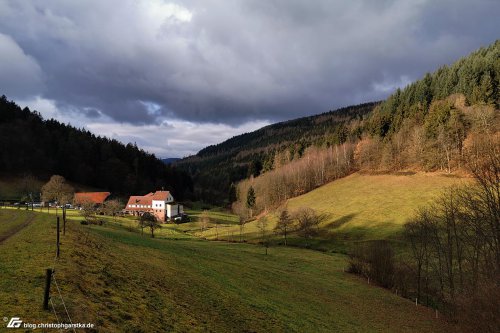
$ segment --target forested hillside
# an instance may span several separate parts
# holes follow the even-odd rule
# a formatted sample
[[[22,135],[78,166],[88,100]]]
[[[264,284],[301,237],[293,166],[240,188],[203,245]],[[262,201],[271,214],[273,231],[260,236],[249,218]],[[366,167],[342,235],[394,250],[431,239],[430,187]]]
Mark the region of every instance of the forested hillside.
[[[86,130],[75,128],[52,119],[44,120],[40,114],[27,108],[22,109],[3,95],[0,99],[0,175],[7,178],[17,176],[32,175],[39,179],[46,179],[53,174],[59,174],[71,181],[85,185],[108,190],[117,194],[141,193],[164,187],[172,190],[176,198],[182,199],[192,188],[191,179],[186,173],[165,164],[153,155],[146,152],[131,144],[125,145],[115,140],[97,136]]]
[[[284,153],[287,155],[283,163],[299,159],[303,154],[306,148],[312,145],[323,146],[330,146],[353,139],[361,134],[362,130],[359,126],[353,129],[349,129],[345,126],[349,121],[352,125],[360,122],[379,102],[373,102],[347,107],[321,114],[278,123],[267,126],[253,132],[236,136],[222,143],[205,148],[197,154],[175,163],[180,167],[188,171],[193,178],[196,185],[195,189],[197,197],[209,202],[220,204],[235,200],[235,194],[233,185],[251,175],[256,176],[275,168]]]
[[[447,173],[463,169],[466,156],[475,147],[491,143],[498,146],[499,111],[500,51],[500,40],[488,47],[480,49],[449,67],[445,66],[402,90],[398,90],[364,118],[347,121],[341,126],[345,131],[344,139],[332,145],[324,144],[306,148],[300,159],[291,159],[287,151],[275,156],[273,168],[259,176],[240,183],[236,191],[239,201],[232,207],[247,219],[249,205],[257,212],[282,203],[288,199],[305,193],[328,182],[358,170],[383,172],[407,170],[442,171]],[[250,191],[256,196],[255,202],[247,202]]]
[[[491,45],[478,50],[449,66],[445,66],[402,89],[398,90],[382,103],[369,103],[337,110],[316,116],[307,117],[276,124],[232,138],[220,144],[203,149],[196,155],[180,161],[178,165],[186,170],[195,178],[197,197],[212,202],[234,201],[237,190],[232,185],[242,179],[263,174],[261,181],[275,189],[272,200],[263,199],[267,204],[306,192],[329,181],[359,169],[370,170],[401,170],[406,168],[422,170],[442,169],[448,172],[461,167],[460,162],[465,138],[470,133],[484,130],[495,125],[495,119],[500,101],[500,40]],[[241,191],[240,196],[247,195]]]

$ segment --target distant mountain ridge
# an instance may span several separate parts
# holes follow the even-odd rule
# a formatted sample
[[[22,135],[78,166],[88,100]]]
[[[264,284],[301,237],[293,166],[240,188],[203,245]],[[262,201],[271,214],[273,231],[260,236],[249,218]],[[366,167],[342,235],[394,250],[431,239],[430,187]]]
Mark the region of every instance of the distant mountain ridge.
[[[229,199],[231,185],[251,175],[257,175],[261,172],[271,169],[275,155],[288,149],[294,157],[299,158],[306,147],[313,145],[328,145],[337,144],[349,139],[350,131],[344,126],[346,122],[357,119],[361,122],[380,102],[370,102],[342,108],[317,115],[309,116],[272,124],[252,132],[239,135],[229,139],[219,144],[209,146],[201,150],[195,155],[177,161],[175,165],[185,170],[192,176],[195,183],[196,196],[204,200],[221,204]]]
[[[234,150],[268,147],[270,145],[282,145],[287,142],[296,142],[301,140],[311,142],[320,137],[330,132],[335,135],[335,127],[340,125],[344,121],[359,117],[361,118],[368,113],[377,105],[382,102],[370,102],[362,104],[340,108],[339,109],[316,115],[289,120],[269,125],[255,131],[236,136],[218,144],[209,146],[199,151],[195,156],[202,157],[206,157]],[[303,135],[307,132],[307,138]],[[334,138],[330,138],[334,141]]]

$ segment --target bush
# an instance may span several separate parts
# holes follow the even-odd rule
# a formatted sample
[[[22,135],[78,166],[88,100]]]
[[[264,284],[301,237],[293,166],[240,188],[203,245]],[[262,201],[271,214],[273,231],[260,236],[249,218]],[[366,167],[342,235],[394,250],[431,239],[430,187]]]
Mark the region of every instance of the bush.
[[[498,283],[500,276],[490,281],[480,283],[477,290],[461,294],[456,298],[455,303],[456,304],[454,317],[463,332],[497,332],[500,325],[500,318],[499,314],[500,304],[500,287]]]
[[[375,241],[368,244],[358,245],[349,255],[349,265],[347,271],[351,273],[362,275],[368,277],[383,287],[391,289],[394,284],[395,265],[393,251],[391,247],[387,241]]]
[[[393,285],[394,273],[394,256],[392,248],[387,241],[378,241],[370,244],[368,254],[368,261],[370,265],[370,272],[369,274],[370,278],[376,281],[383,287],[391,289]]]

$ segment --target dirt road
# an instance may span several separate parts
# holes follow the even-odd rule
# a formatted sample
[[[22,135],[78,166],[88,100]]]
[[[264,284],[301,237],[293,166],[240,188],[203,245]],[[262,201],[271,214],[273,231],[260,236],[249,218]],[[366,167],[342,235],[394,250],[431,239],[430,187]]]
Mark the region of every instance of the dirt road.
[[[35,218],[34,214],[26,217],[25,221],[21,224],[9,230],[2,234],[0,234],[0,244],[4,243],[3,242],[11,237],[32,223]]]

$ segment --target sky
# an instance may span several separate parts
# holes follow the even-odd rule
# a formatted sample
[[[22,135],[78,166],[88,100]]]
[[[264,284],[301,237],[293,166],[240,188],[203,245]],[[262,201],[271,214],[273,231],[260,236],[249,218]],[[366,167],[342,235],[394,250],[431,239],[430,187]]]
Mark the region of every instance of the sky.
[[[40,112],[45,119],[53,118],[126,143],[131,142],[160,157],[184,157],[236,135],[254,130],[271,123],[324,112],[341,107],[385,98],[397,88],[402,87],[445,64],[450,64],[479,47],[488,45],[500,37],[500,1],[496,0],[245,0],[93,0],[79,1],[57,0],[0,0],[0,93],[21,105]]]

